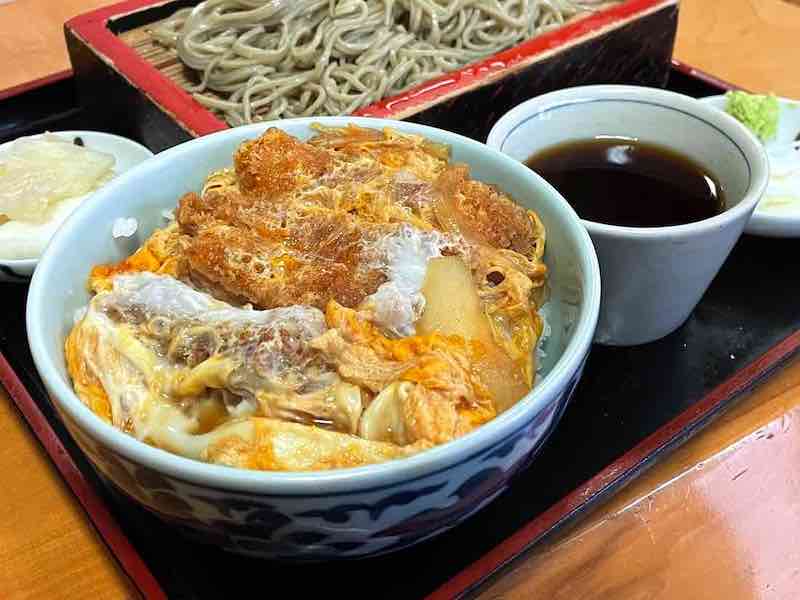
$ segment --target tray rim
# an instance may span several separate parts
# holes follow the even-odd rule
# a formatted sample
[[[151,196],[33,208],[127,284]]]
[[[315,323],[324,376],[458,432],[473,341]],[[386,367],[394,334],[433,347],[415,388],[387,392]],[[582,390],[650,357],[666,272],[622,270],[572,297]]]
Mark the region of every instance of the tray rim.
[[[8,87],[0,89],[0,101],[16,96],[20,95],[26,92],[41,88],[54,83],[68,79],[73,75],[72,69],[65,69],[34,79]]]
[[[669,6],[679,7],[679,0],[626,0],[620,4],[605,8],[472,64],[421,84],[397,96],[386,98],[354,112],[353,116],[367,116],[401,119],[460,94],[486,85],[557,52],[622,26],[636,18],[646,16]],[[173,0],[126,0],[73,17],[65,23],[64,30],[82,41],[88,48],[130,83],[151,98],[155,104],[191,135],[200,136],[225,129],[229,126],[196,101],[189,93],[173,82],[141,57],[108,28],[109,22],[141,10],[166,5]]]
[[[671,67],[685,75],[699,80],[711,86],[716,87],[724,91],[731,91],[735,90],[750,91],[747,89],[720,78],[710,73],[697,68],[686,62],[674,57],[671,58]]]
[[[742,395],[754,389],[796,355],[800,355],[800,330],[796,330],[778,342],[752,361],[735,372],[688,408],[666,423],[542,513],[528,522],[428,595],[425,600],[442,600],[461,597],[479,586],[548,535],[566,523],[574,525],[602,500],[618,492],[626,484],[639,476],[667,454],[676,449],[703,429]]]

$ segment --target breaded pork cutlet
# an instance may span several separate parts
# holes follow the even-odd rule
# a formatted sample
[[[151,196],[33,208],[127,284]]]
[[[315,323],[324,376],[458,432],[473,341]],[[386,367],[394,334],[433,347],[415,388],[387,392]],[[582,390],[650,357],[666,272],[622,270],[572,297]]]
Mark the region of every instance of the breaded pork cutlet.
[[[243,193],[254,198],[274,199],[316,181],[333,166],[333,158],[329,152],[316,148],[297,139],[276,128],[270,128],[261,137],[243,143],[234,155],[234,165],[240,188]]]
[[[544,229],[536,216],[493,186],[471,179],[468,166],[456,165],[444,171],[434,184],[435,201],[434,210],[439,227],[445,231],[458,232],[469,241],[504,250],[512,250],[530,259],[539,259],[543,251],[544,241]]]
[[[386,277],[369,258],[369,243],[379,232],[360,227],[350,219],[319,213],[292,220],[289,225],[280,229],[282,235],[263,236],[260,232],[224,225],[201,229],[192,239],[185,253],[189,275],[196,285],[218,297],[263,308],[304,304],[323,309],[331,298],[345,306],[355,307],[367,296],[375,292]]]
[[[404,136],[394,132],[346,128],[325,130],[305,143],[277,129],[268,129],[260,138],[243,143],[234,155],[234,168],[210,175],[202,194],[188,193],[180,199],[176,213],[178,228],[170,236],[181,241],[171,245],[179,255],[170,257],[173,274],[190,281],[220,299],[262,308],[306,304],[324,309],[329,299],[354,309],[387,279],[374,254],[375,242],[395,231],[404,221],[419,229],[437,229],[480,246],[515,252],[537,263],[544,244],[543,229],[534,215],[491,186],[470,179],[466,165],[448,165],[446,148],[416,136]],[[149,260],[118,266],[112,270],[158,270],[158,265]]]

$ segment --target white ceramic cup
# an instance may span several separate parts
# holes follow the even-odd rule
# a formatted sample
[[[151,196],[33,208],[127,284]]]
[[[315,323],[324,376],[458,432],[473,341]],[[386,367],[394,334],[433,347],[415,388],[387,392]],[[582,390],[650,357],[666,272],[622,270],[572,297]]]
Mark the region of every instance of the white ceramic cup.
[[[708,287],[738,239],[762,195],[768,182],[768,160],[762,145],[744,126],[728,115],[690,97],[660,89],[613,85],[569,88],[534,98],[512,109],[499,120],[489,134],[487,144],[521,161],[542,150],[567,141],[591,139],[600,136],[618,136],[661,145],[690,158],[716,177],[723,189],[726,207],[720,215],[686,225],[646,228],[609,225],[583,220],[598,254],[601,273],[601,307],[595,342],[611,345],[636,345],[656,340],[672,332],[684,323]]]

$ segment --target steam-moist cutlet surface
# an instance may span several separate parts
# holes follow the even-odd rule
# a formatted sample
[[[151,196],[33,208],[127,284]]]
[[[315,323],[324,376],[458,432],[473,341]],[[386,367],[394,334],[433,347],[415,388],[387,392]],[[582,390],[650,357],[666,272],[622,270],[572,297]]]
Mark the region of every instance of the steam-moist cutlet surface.
[[[95,294],[86,313],[67,338],[66,357],[77,394],[101,417],[143,441],[187,457],[239,467],[273,470],[311,470],[352,466],[403,457],[470,432],[521,398],[533,386],[533,352],[542,328],[537,309],[543,300],[547,268],[542,261],[546,234],[539,219],[495,187],[470,179],[466,166],[450,164],[448,148],[415,135],[352,127],[323,129],[305,143],[276,128],[242,144],[233,157],[233,168],[210,174],[203,188],[179,198],[175,222],[155,232],[135,254],[118,264],[94,266],[88,284]]]

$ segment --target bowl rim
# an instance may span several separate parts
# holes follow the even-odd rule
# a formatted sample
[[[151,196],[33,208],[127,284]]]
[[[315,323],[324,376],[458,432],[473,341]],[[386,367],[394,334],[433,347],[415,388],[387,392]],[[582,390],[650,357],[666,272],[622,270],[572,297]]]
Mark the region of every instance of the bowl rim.
[[[567,386],[572,376],[579,370],[591,343],[599,314],[600,294],[600,275],[597,257],[588,234],[575,213],[552,186],[517,161],[479,142],[451,132],[415,123],[365,117],[307,117],[281,120],[228,129],[180,144],[131,169],[102,188],[92,200],[79,207],[56,233],[41,258],[30,285],[26,313],[28,338],[35,365],[58,409],[62,410],[90,437],[127,459],[182,481],[222,490],[274,496],[326,496],[365,491],[424,477],[468,460],[524,426]],[[269,127],[279,127],[290,122],[303,128],[315,123],[332,126],[350,123],[373,128],[391,127],[401,131],[431,137],[454,146],[459,145],[492,155],[508,170],[531,182],[546,202],[552,202],[563,219],[564,230],[578,246],[578,261],[581,270],[584,302],[575,323],[573,337],[551,370],[536,387],[511,408],[488,423],[457,439],[405,458],[360,467],[308,472],[282,472],[254,471],[206,463],[177,455],[141,442],[97,417],[77,396],[69,383],[63,380],[46,348],[46,332],[42,331],[38,315],[47,310],[47,274],[57,268],[57,258],[90,218],[97,206],[137,179],[147,176],[163,163],[177,161],[203,147],[226,138],[245,138],[257,135]]]
[[[105,132],[89,130],[48,130],[44,132],[30,135],[24,135],[6,142],[0,143],[0,151],[8,147],[19,139],[28,138],[37,138],[48,134],[73,136],[78,137],[88,137],[103,138],[121,145],[127,145],[137,150],[143,152],[146,156],[141,160],[143,161],[153,157],[154,153],[148,148],[140,143],[120,135]],[[41,256],[37,258],[29,258],[7,259],[0,257],[0,265],[6,266],[12,269],[34,270],[41,258]],[[94,192],[89,192],[87,198],[104,187],[105,185]]]
[[[598,101],[641,102],[682,113],[705,122],[730,140],[740,151],[750,171],[747,188],[741,200],[734,206],[717,215],[698,221],[686,224],[660,227],[636,227],[612,225],[580,219],[591,234],[642,240],[662,239],[666,238],[677,240],[710,233],[747,217],[748,213],[752,213],[766,190],[769,178],[768,158],[763,146],[751,132],[734,118],[698,99],[665,89],[630,85],[603,84],[567,88],[538,96],[521,103],[506,113],[495,123],[487,137],[487,145],[500,151],[511,132],[523,121],[545,112],[568,106],[587,104]]]

